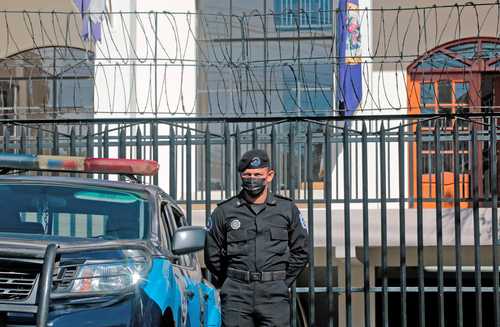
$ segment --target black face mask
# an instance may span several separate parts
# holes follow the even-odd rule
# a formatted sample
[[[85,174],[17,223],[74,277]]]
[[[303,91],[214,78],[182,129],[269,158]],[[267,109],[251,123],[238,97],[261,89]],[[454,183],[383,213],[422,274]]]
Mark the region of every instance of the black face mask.
[[[261,194],[264,190],[266,185],[265,180],[264,178],[255,178],[249,177],[247,178],[242,178],[242,188],[251,196],[255,197]]]

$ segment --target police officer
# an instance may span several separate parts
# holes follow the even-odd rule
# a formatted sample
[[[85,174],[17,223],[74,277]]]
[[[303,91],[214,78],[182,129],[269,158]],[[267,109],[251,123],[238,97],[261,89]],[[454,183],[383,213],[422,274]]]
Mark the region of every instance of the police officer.
[[[307,263],[308,259],[307,244],[308,240],[307,227],[298,209],[292,200],[269,192],[269,186],[274,176],[274,172],[269,166],[268,154],[262,150],[250,150],[243,155],[238,166],[243,187],[239,194],[220,203],[213,212],[208,222],[208,232],[205,250],[205,261],[208,268],[215,278],[215,284],[221,287],[222,318],[224,326],[290,326],[290,321],[288,289]]]

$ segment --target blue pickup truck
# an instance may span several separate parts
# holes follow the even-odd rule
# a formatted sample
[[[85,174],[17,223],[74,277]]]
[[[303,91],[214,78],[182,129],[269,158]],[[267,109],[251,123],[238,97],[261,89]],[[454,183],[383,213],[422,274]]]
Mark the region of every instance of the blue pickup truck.
[[[199,263],[194,253],[204,247],[205,232],[204,228],[188,226],[181,208],[159,187],[138,183],[137,176],[157,174],[158,164],[152,161],[25,155],[0,153],[0,229],[0,326],[74,327],[79,326],[111,327],[122,326],[150,327],[179,326],[220,326],[221,320],[218,292],[202,275]],[[45,171],[82,172],[90,174],[111,173],[130,176],[131,182],[102,180],[87,178],[40,176],[7,176],[14,171]]]

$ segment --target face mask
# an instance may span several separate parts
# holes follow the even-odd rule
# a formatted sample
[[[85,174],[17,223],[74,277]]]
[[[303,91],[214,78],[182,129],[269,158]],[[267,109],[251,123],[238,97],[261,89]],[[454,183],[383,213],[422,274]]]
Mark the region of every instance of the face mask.
[[[247,178],[242,178],[242,188],[250,195],[255,197],[256,196],[260,195],[264,190],[266,185],[265,180],[264,178],[254,178],[251,177]]]

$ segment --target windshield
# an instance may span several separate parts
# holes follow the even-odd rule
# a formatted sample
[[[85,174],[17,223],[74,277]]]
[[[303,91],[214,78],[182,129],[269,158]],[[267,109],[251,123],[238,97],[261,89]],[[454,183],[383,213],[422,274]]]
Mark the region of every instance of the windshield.
[[[61,237],[116,239],[145,239],[149,214],[149,206],[147,193],[103,188],[63,186],[18,183],[20,184],[0,184],[0,235],[5,233],[24,234],[34,234]]]

